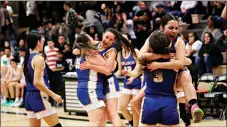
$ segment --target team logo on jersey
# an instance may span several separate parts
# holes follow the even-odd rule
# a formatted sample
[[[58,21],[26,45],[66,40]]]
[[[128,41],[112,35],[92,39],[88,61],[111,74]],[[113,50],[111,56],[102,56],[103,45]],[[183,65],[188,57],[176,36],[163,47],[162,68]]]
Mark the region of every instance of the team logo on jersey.
[[[137,63],[134,61],[124,61],[120,63],[123,65],[121,66],[133,65]]]
[[[153,78],[154,82],[155,82],[159,83],[163,81],[163,72],[159,70],[154,72],[155,73]]]
[[[93,95],[94,94],[94,90],[90,91],[90,94]]]

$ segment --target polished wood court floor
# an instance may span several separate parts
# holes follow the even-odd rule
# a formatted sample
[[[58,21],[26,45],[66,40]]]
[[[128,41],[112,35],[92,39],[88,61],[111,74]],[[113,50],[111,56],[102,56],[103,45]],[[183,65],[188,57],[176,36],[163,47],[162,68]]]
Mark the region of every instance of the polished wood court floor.
[[[1,127],[11,126],[12,127],[20,126],[23,127],[29,126],[29,123],[26,114],[25,109],[21,108],[5,107],[1,106]],[[74,114],[70,115],[69,114],[64,112],[62,107],[56,109],[60,118],[60,121],[63,126],[63,127],[72,126],[88,126],[88,118],[85,116],[79,116]],[[206,127],[210,126],[215,127],[219,126],[226,127],[226,120],[224,121],[216,120],[218,119],[215,119],[211,120],[203,120],[202,122],[198,123],[192,123],[192,126],[201,126]],[[47,126],[47,125],[43,120],[42,122],[42,126]],[[181,120],[180,126],[184,126],[183,122]],[[107,126],[112,126],[111,124],[107,124]]]

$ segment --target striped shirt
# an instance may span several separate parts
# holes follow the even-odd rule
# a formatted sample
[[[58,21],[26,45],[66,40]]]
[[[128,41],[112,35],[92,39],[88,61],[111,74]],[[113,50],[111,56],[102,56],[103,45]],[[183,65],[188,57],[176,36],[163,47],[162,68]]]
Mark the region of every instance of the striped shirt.
[[[45,46],[44,50],[46,57],[46,62],[50,69],[55,68],[56,67],[56,63],[58,59],[57,54],[58,48],[55,48],[51,49],[47,46]]]

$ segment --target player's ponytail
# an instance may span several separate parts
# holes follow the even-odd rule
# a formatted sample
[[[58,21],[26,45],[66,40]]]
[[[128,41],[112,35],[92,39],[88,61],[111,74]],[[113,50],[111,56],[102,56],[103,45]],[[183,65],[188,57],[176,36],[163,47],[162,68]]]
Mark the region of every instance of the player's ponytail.
[[[28,81],[28,82],[32,83],[31,79],[27,65],[28,65],[29,57],[30,56],[29,49],[27,49],[26,52],[23,65],[23,70],[25,77],[26,81]]]
[[[37,32],[30,32],[27,36],[27,45],[28,49],[26,51],[25,57],[23,65],[23,69],[26,81],[32,83],[33,83],[31,76],[28,69],[28,64],[30,53],[29,49],[34,50],[37,46],[38,41],[41,41],[42,37],[40,36],[42,35]]]

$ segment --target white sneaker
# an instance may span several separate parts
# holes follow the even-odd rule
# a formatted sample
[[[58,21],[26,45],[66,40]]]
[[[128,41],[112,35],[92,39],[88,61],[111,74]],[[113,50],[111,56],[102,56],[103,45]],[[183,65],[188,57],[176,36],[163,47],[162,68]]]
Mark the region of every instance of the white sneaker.
[[[6,99],[2,99],[4,100],[1,100],[1,104],[2,104],[6,103]]]
[[[17,98],[12,106],[12,107],[16,107],[14,106],[16,105],[21,101],[18,99]]]
[[[18,107],[22,105],[23,103],[23,101],[20,101],[14,105],[14,107]]]

